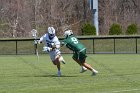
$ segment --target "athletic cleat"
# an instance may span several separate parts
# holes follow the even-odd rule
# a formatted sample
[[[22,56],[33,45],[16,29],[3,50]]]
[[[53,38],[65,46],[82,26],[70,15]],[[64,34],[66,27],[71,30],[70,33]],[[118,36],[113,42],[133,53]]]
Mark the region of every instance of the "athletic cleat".
[[[62,76],[61,75],[61,71],[58,71],[58,77]]]
[[[66,64],[65,61],[61,55],[59,58],[59,62],[63,62],[61,63]]]
[[[94,73],[93,71],[91,76],[96,76],[94,75],[98,74],[98,71],[94,71]]]
[[[86,67],[82,67],[80,73],[82,73],[88,70],[87,69]]]
[[[64,60],[60,62],[64,63],[62,64],[66,64]]]

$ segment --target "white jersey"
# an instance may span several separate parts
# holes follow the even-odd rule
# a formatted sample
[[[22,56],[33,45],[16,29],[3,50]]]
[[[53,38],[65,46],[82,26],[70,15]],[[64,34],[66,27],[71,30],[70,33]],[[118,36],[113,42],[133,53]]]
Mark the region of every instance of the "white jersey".
[[[56,35],[51,41],[49,38],[48,33],[47,33],[40,38],[41,43],[42,41],[46,47],[48,47],[52,48],[52,43],[57,47],[55,48],[60,48],[60,43]]]
[[[52,43],[55,45],[56,49],[52,51],[48,52],[52,61],[54,61],[55,60],[57,55],[61,55],[60,48],[60,43],[58,38],[57,37],[56,35],[52,40],[50,39],[49,38],[48,33],[47,33],[41,37],[39,41],[43,43],[44,43],[45,46],[48,47],[52,48]]]

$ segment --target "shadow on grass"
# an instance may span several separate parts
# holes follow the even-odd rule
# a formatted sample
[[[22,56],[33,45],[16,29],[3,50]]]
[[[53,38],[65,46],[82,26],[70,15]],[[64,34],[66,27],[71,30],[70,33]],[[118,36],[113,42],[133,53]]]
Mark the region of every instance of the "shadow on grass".
[[[42,75],[38,76],[40,75],[36,76],[38,75],[34,76],[35,77],[59,77],[57,75]],[[78,77],[74,75],[68,75],[70,76],[66,75],[61,75],[60,77]]]
[[[59,77],[57,75],[22,75],[24,76],[19,76],[22,77]],[[73,75],[61,75],[60,77],[77,77],[79,76]]]

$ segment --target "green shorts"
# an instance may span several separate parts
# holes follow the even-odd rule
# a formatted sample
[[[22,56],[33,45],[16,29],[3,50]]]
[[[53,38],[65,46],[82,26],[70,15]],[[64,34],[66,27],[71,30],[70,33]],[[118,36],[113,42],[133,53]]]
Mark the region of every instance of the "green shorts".
[[[87,58],[86,53],[86,49],[84,49],[84,50],[80,52],[76,52],[74,53],[72,58],[76,60],[78,60],[82,63],[85,62],[86,56]]]

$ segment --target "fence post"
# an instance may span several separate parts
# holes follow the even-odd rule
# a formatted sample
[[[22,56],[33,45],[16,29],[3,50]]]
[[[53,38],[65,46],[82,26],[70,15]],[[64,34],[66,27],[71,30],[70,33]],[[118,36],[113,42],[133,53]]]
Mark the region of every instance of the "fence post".
[[[116,46],[115,42],[116,44],[115,39],[114,37],[114,55],[116,51],[115,50],[115,44]]]
[[[94,37],[93,39],[93,54],[95,54],[95,50],[94,52],[95,49],[94,44]]]
[[[137,37],[136,39],[136,55],[137,53]]]
[[[16,56],[18,52],[17,51],[17,39],[16,42]]]

